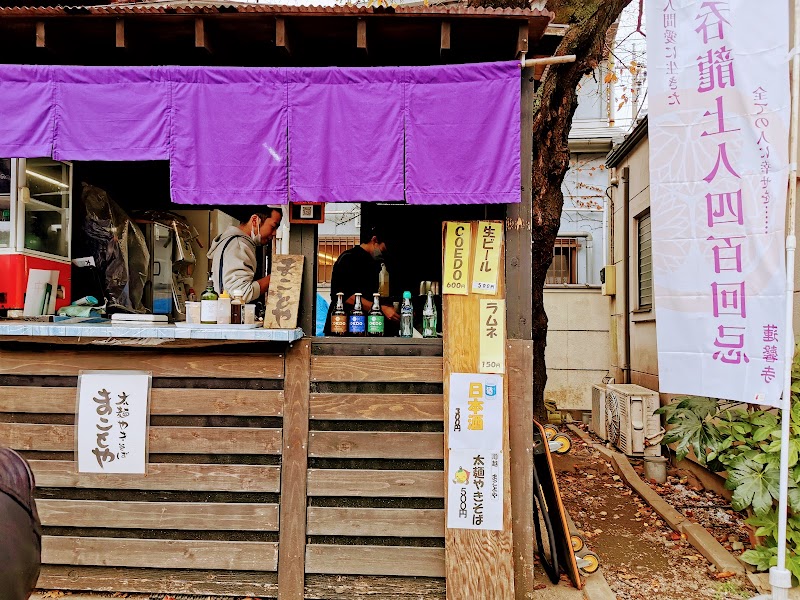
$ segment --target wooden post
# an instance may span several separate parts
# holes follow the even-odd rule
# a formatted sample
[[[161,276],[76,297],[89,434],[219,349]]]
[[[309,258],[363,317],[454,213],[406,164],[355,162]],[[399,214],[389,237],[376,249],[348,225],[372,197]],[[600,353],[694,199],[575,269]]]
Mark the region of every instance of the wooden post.
[[[529,24],[525,22],[520,24],[519,28],[517,46],[517,57],[528,52],[529,46]]]
[[[278,600],[303,600],[305,576],[306,502],[309,425],[309,403],[311,340],[306,338],[298,342],[286,353],[286,374],[284,396],[283,429],[283,444],[281,476],[280,531],[278,553]]]
[[[296,254],[305,256],[298,323],[308,337],[315,335],[317,259],[318,231],[316,224],[293,224],[290,230],[289,249],[291,254]]]
[[[442,55],[451,49],[451,21],[442,21],[441,24],[440,53]]]
[[[516,600],[529,600],[530,594],[534,588],[534,530],[532,506],[533,498],[533,456],[532,452],[533,420],[532,387],[532,342],[528,340],[507,340],[507,361],[509,409],[511,466],[511,491],[514,502],[513,525],[514,567],[515,594]]]
[[[121,18],[117,18],[115,25],[115,44],[116,48],[126,48],[125,25],[125,21]]]
[[[37,21],[35,25],[36,31],[35,35],[36,47],[39,48],[45,48],[45,23],[42,21]]]
[[[503,531],[455,529],[445,529],[447,600],[473,600],[477,599],[514,600],[514,561],[512,531],[512,510],[509,439],[508,385],[503,385],[503,512]],[[449,411],[449,381],[451,373],[477,373],[479,366],[480,299],[505,298],[505,272],[502,253],[496,295],[443,295],[444,381],[445,448],[445,506],[447,506],[447,477],[450,472],[448,463],[449,433],[447,424]],[[472,249],[477,245],[477,223],[472,223]],[[472,273],[472,256],[468,256],[464,273]]]
[[[211,51],[208,35],[205,26],[205,20],[199,17],[195,19],[195,48],[201,48],[209,52]]]
[[[520,204],[508,204],[506,216],[506,279],[508,283],[507,292],[507,323],[509,339],[532,340],[532,298],[531,294],[532,274],[532,233],[531,229],[532,213],[532,143],[534,72],[532,68],[522,69],[521,86],[521,198]]]
[[[359,18],[357,24],[357,48],[367,51],[367,25],[366,20]]]
[[[275,45],[286,54],[290,54],[290,48],[286,20],[282,17],[276,17],[275,25],[276,29],[275,40]]]

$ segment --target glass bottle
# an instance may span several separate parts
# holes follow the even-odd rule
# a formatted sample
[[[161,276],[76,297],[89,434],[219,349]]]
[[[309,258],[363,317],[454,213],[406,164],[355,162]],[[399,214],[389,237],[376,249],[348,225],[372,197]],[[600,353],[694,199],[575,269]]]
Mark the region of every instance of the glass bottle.
[[[201,296],[201,323],[206,324],[217,324],[217,304],[218,296],[214,289],[213,282],[210,277],[208,280],[207,286]]]
[[[411,295],[410,291],[403,291],[403,300],[400,312],[400,337],[409,338],[413,337],[413,307],[411,303]]]
[[[361,293],[355,293],[355,298],[354,307],[348,319],[348,331],[351,336],[364,336],[366,332],[366,317],[364,313],[361,299],[362,295]]]
[[[231,324],[243,324],[243,290],[237,289],[232,292],[233,296],[233,300],[231,302]]]
[[[339,292],[337,295],[337,299],[336,306],[332,314],[331,321],[331,334],[335,336],[344,336],[347,334],[348,324],[347,316],[344,308],[343,297],[343,293]]]
[[[373,337],[381,337],[384,335],[385,323],[385,318],[381,309],[380,302],[380,296],[378,292],[373,295],[373,305],[367,317],[367,335]]]
[[[381,263],[381,270],[379,274],[379,294],[384,297],[388,297],[390,293],[389,273],[386,267],[385,263]]]
[[[438,314],[431,289],[429,291],[428,289],[426,302],[423,309],[422,329],[422,334],[424,338],[433,338],[437,337],[437,328]]]

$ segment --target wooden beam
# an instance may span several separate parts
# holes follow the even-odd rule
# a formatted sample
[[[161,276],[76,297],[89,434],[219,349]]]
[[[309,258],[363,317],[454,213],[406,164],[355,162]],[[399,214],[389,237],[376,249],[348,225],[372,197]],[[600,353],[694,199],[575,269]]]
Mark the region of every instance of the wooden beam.
[[[115,48],[126,48],[127,46],[125,32],[125,21],[121,18],[117,18],[115,25]]]
[[[529,25],[527,22],[520,24],[518,34],[516,53],[517,57],[528,52],[529,46]]]
[[[37,48],[45,48],[45,23],[42,21],[37,21],[35,25],[36,31],[35,35],[36,45]]]
[[[367,51],[367,25],[366,20],[359,18],[357,24],[357,48]]]
[[[514,459],[509,450],[509,418],[508,405],[509,391],[507,383],[503,388],[502,432],[503,480],[502,486],[503,508],[503,530],[476,530],[449,528],[445,530],[446,572],[447,581],[460,583],[446,588],[447,600],[471,600],[479,598],[490,598],[494,600],[513,600],[515,596],[513,539],[512,530],[512,507],[510,467]],[[449,415],[450,391],[450,374],[455,373],[476,373],[479,363],[480,299],[505,299],[505,274],[503,252],[501,248],[497,289],[494,295],[443,295],[444,382],[445,418]],[[472,235],[471,248],[477,248],[478,222],[464,223]],[[450,448],[449,439],[450,424],[446,422],[444,449]],[[449,475],[453,467],[449,464],[449,453],[445,451],[445,473]],[[471,256],[465,262],[465,273],[471,273],[473,261]],[[445,506],[448,506],[448,486],[444,482]],[[447,223],[443,223],[443,241],[445,238]],[[518,510],[531,510],[526,506],[519,506]]]
[[[203,18],[195,18],[195,47],[203,49],[211,53],[211,49],[207,32],[205,26],[205,22]]]
[[[532,390],[533,386],[531,365],[533,364],[532,345],[531,340],[508,340],[507,347],[509,409],[511,466],[511,489],[514,502],[514,510],[512,526],[514,553],[514,566],[515,596],[517,600],[528,600],[530,590],[534,589],[534,553],[535,555],[533,511],[523,509],[533,505],[533,451],[530,442],[533,435],[533,405]]]
[[[440,54],[443,54],[451,49],[451,22],[444,19],[441,23],[440,48]]]
[[[507,321],[508,339],[531,340],[533,327],[531,286],[532,282],[532,134],[533,118],[534,68],[525,68],[521,74],[521,202],[507,205],[505,233],[506,239]]]
[[[278,581],[279,585],[278,600],[295,600],[304,598],[304,584],[306,545],[306,516],[309,427],[309,402],[311,341],[307,338],[298,342],[287,354],[286,368],[289,378],[285,389],[284,428],[285,435],[282,462],[279,555]]]
[[[287,55],[291,53],[287,29],[287,24],[284,17],[276,17],[275,22],[275,45]]]

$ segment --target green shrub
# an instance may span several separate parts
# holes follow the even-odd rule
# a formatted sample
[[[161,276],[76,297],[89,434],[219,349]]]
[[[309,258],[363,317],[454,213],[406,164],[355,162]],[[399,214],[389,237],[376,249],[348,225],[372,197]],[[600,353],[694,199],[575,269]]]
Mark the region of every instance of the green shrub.
[[[678,461],[684,459],[691,451],[700,463],[715,472],[727,472],[726,488],[732,491],[732,507],[738,511],[744,511],[749,515],[746,521],[753,529],[759,544],[742,554],[742,560],[760,570],[766,570],[777,564],[777,535],[781,434],[781,416],[778,410],[759,410],[756,406],[702,397],[684,397],[656,411],[666,416],[666,423],[671,426],[662,442],[666,444],[675,444]],[[787,567],[800,581],[800,465],[797,460],[800,453],[800,353],[796,347],[792,370],[792,396],[789,450],[789,515],[787,531]]]

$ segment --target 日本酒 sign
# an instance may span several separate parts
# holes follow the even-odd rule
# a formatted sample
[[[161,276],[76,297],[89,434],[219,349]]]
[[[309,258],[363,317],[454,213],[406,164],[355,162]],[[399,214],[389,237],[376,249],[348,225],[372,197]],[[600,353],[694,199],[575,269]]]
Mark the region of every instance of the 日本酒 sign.
[[[82,371],[79,377],[77,419],[75,427],[78,473],[113,473],[142,474],[146,472],[149,411],[149,394],[151,373],[139,371]]]
[[[790,105],[788,69],[788,3],[776,0],[764,0],[756,10],[750,0],[651,0],[647,1],[650,174],[654,301],[656,316],[660,392],[691,394],[779,406],[784,356],[785,269],[784,246],[785,201],[787,188]]]

